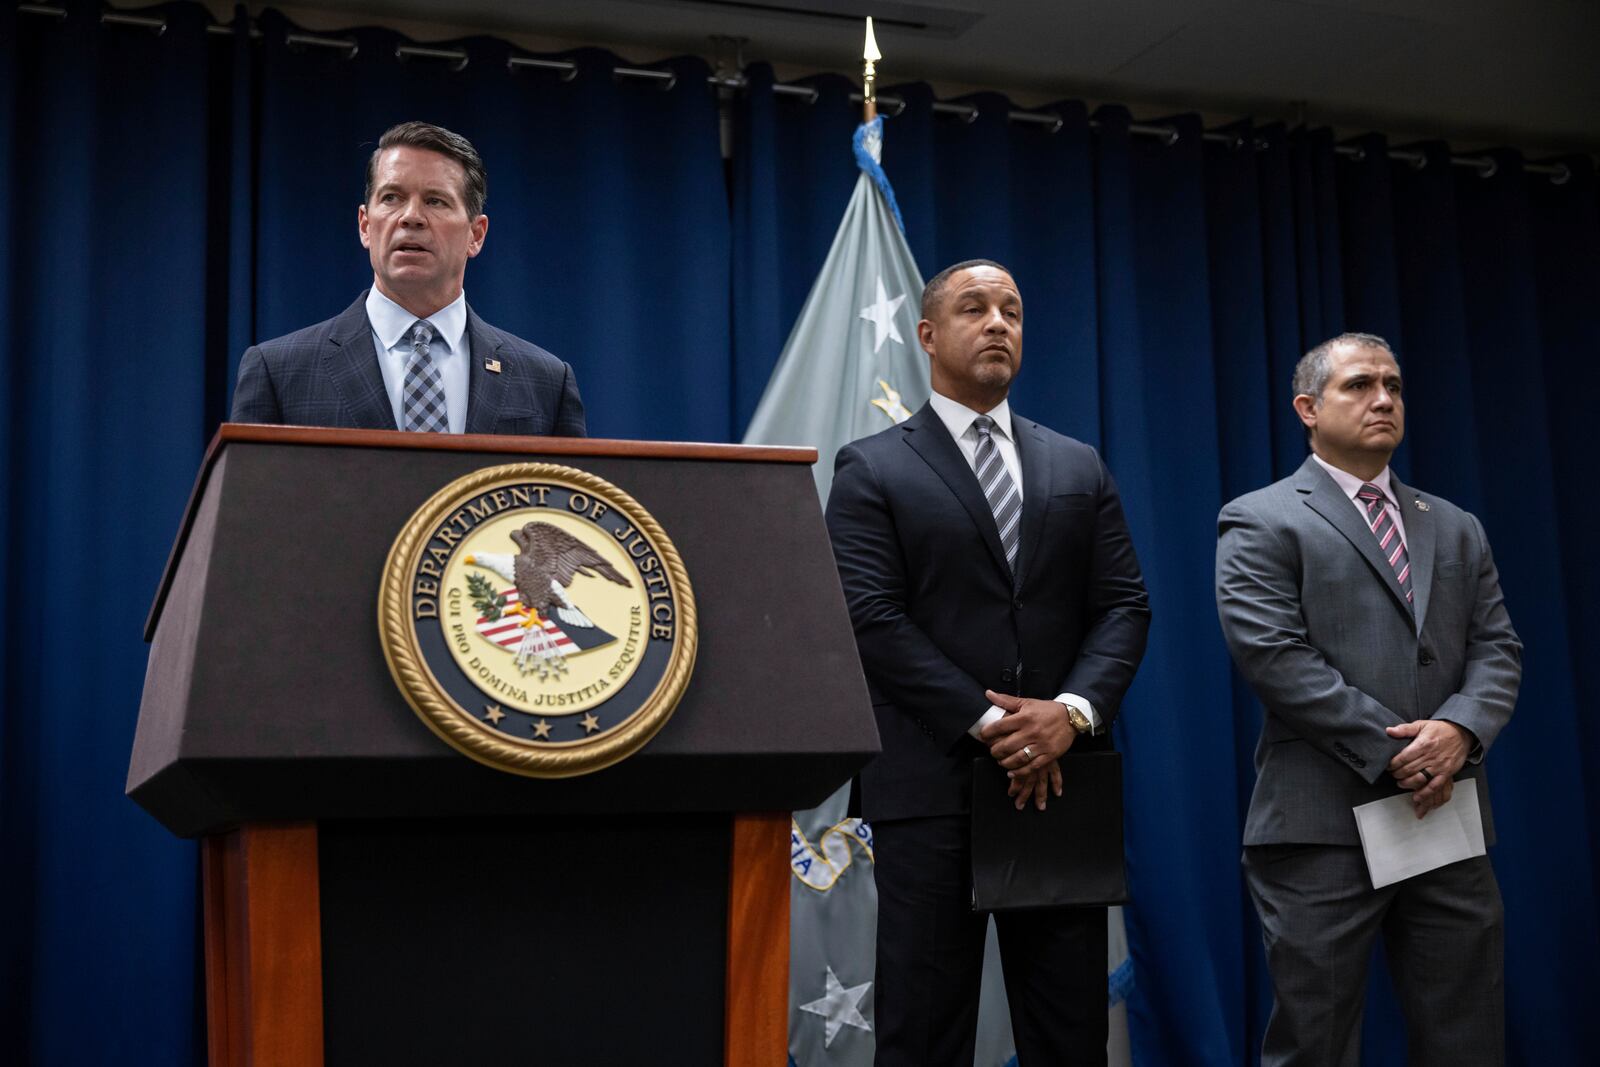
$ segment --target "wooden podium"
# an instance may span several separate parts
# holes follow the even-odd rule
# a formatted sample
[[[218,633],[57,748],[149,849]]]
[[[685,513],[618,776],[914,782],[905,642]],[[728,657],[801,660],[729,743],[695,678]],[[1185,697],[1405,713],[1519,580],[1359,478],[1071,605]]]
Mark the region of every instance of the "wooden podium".
[[[790,810],[817,805],[878,751],[878,740],[805,449],[223,425],[208,451],[146,628],[152,648],[128,780],[128,794],[177,835],[203,837],[208,1042],[212,1065],[472,1063],[716,1063],[778,1067],[786,1054]],[[567,465],[607,480],[632,496],[668,530],[690,576],[699,610],[699,652],[687,691],[662,731],[624,762],[582,777],[546,781],[480,766],[437,739],[410,708],[388,672],[376,625],[378,590],[389,547],[414,510],[447,483],[484,468],[523,460]]]

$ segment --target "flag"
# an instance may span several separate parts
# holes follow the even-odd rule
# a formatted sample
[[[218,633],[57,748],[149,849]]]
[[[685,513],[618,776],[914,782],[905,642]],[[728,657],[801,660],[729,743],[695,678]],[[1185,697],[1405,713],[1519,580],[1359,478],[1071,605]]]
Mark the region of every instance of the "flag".
[[[918,344],[916,333],[923,282],[903,234],[898,208],[881,164],[882,117],[858,127],[852,142],[860,174],[821,271],[808,296],[759,403],[745,437],[746,443],[812,445],[820,451],[814,471],[820,496],[825,502],[831,482],[835,455],[842,445],[893,425],[925,403],[930,392],[928,359]]]
[[[852,144],[860,174],[827,256],[793,328],[745,436],[745,443],[812,446],[820,453],[813,472],[821,500],[827,500],[836,453],[843,445],[904,420],[927,401],[930,391],[928,358],[916,340],[923,280],[904,237],[899,211],[882,165],[883,119],[878,117],[857,127]],[[870,1067],[874,1055],[873,1000],[877,897],[872,875],[873,839],[870,824],[847,816],[848,784],[814,810],[792,814],[789,1062],[796,1067]],[[992,921],[985,961],[976,1062],[979,1067],[1003,1067],[1016,1061]],[[1112,909],[1109,925],[1114,978],[1111,998],[1113,1063],[1126,1062],[1125,1008],[1117,1012],[1131,976],[1119,909]]]
[[[923,281],[904,237],[899,211],[882,165],[883,119],[878,117],[856,128],[852,146],[860,173],[826,259],[798,317],[747,431],[746,443],[806,445],[819,449],[814,472],[820,499],[827,500],[836,453],[844,444],[892,426],[925,403],[930,393],[928,360],[916,340]],[[875,1045],[871,1028],[877,897],[872,875],[872,838],[869,824],[846,816],[848,785],[812,811],[794,813],[791,829],[791,952],[789,1050],[797,1065],[871,1065]]]

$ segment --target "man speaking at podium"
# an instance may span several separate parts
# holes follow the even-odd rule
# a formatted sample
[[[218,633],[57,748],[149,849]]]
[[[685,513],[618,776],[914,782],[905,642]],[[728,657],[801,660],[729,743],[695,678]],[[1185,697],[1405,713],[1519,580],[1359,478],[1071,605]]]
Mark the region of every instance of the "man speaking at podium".
[[[1010,272],[989,260],[956,263],[931,279],[925,290],[917,337],[931,360],[930,404],[900,424],[839,451],[826,517],[882,741],[882,753],[860,773],[861,813],[872,822],[879,909],[875,1003],[878,1066],[972,1065],[987,916],[974,910],[970,853],[975,760],[993,758],[1008,772],[1016,805],[1049,803],[1072,768],[1067,749],[1101,747],[1144,651],[1151,612],[1115,483],[1094,449],[1013,413],[1006,398],[1022,356],[1022,300]],[[1019,1061],[1024,1066],[1105,1063],[1107,1034],[1106,910],[1102,907],[996,911],[995,918]],[[1080,810],[1071,819],[1085,830],[1121,812]]]
[[[480,252],[487,234],[486,173],[479,155],[466,138],[430,123],[406,122],[385,131],[368,163],[364,203],[358,209],[358,231],[374,270],[373,286],[337,317],[247,349],[241,361],[231,418],[237,422],[450,432],[582,437],[586,434],[584,411],[571,367],[545,350],[483,322],[466,304],[463,285],[466,262]]]

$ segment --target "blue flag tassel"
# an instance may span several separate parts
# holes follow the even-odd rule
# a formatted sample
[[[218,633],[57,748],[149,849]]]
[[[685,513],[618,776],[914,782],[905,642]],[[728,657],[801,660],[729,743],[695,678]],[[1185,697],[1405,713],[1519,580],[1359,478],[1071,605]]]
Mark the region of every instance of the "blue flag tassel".
[[[885,199],[902,234],[904,230],[903,219],[890,183],[880,163],[882,141],[883,117],[879,116],[858,126],[852,138],[852,148],[858,168],[871,178]]]

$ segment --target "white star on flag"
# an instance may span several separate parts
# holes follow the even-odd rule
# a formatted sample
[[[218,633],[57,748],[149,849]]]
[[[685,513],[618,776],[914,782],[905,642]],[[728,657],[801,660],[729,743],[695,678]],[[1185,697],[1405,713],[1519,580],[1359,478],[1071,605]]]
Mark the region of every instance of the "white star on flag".
[[[877,299],[875,303],[860,310],[859,317],[873,323],[875,336],[874,347],[875,354],[880,350],[887,336],[897,342],[905,343],[894,321],[894,316],[906,298],[905,294],[898,295],[891,300],[887,295],[882,276],[876,278]]]
[[[871,1033],[872,1027],[858,1009],[859,1003],[871,986],[871,982],[848,988],[844,987],[829,965],[826,970],[826,991],[824,997],[799,1006],[799,1010],[819,1015],[825,1019],[825,1048],[829,1047],[843,1026],[848,1025]]]

